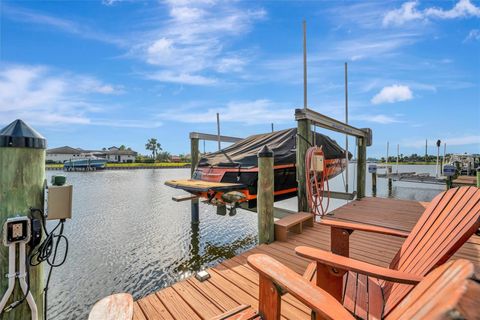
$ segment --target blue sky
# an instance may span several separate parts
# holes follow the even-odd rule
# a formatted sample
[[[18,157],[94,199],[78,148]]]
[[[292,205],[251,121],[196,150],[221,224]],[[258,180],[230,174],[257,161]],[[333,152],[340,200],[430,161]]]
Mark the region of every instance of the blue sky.
[[[309,107],[337,119],[344,119],[344,61],[349,64],[349,89],[350,123],[355,126],[373,128],[374,144],[369,150],[369,156],[383,156],[389,140],[392,152],[398,143],[402,154],[424,153],[425,138],[429,140],[431,154],[435,153],[434,143],[438,138],[447,143],[447,152],[480,152],[480,1],[377,1],[369,2],[335,1],[230,1],[204,0],[151,1],[1,1],[0,60],[0,126],[19,118],[24,119],[47,137],[50,148],[65,145],[92,149],[124,144],[142,153],[147,138],[157,137],[165,149],[175,154],[189,152],[188,132],[193,131],[216,133],[215,112],[220,112],[222,134],[241,137],[270,130],[270,122],[280,129],[296,126],[293,115],[295,107],[303,106],[302,71],[302,20],[307,19],[308,39]],[[343,144],[344,138],[337,134],[326,132]],[[215,143],[207,143],[207,150],[215,150]]]

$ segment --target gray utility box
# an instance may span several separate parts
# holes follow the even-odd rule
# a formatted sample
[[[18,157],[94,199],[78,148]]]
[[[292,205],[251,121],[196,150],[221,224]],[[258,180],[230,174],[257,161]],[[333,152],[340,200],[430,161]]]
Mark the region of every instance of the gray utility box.
[[[73,185],[64,185],[62,186],[49,186],[47,190],[47,220],[67,219],[71,219],[72,215],[72,203]]]

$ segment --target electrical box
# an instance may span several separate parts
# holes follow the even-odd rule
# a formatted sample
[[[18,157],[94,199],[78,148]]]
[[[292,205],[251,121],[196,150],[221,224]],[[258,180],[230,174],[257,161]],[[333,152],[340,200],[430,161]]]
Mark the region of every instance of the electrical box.
[[[321,154],[314,154],[312,159],[311,166],[311,171],[322,172],[323,172],[324,166],[324,156]]]
[[[30,223],[30,219],[26,216],[18,217],[8,218],[3,227],[3,242],[5,246],[7,246],[13,243],[18,243],[27,242],[30,240],[31,232]]]
[[[47,220],[67,219],[71,219],[72,213],[72,203],[73,185],[64,185],[62,186],[49,186],[47,190]]]

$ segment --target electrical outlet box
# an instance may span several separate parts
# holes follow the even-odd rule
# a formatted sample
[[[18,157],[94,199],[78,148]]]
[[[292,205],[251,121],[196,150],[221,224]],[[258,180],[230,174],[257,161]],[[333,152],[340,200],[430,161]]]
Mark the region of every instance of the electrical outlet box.
[[[62,186],[49,186],[47,190],[47,220],[71,219],[72,215],[72,205],[73,185],[64,185]]]
[[[30,223],[30,219],[26,216],[18,217],[8,218],[3,227],[3,242],[5,246],[7,246],[13,243],[18,243],[27,242],[30,240],[31,232]]]
[[[320,154],[314,154],[312,159],[311,166],[311,171],[322,172],[323,172],[324,166],[324,156]]]

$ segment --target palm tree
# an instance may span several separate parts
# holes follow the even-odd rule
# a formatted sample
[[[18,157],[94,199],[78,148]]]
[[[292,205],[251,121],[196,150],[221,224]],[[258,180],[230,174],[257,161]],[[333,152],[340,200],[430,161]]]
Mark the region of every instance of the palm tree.
[[[152,155],[153,159],[156,159],[156,156],[157,152],[162,150],[161,145],[162,144],[158,143],[156,138],[150,138],[147,142],[146,146],[145,144],[146,149],[152,151]]]

